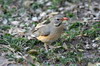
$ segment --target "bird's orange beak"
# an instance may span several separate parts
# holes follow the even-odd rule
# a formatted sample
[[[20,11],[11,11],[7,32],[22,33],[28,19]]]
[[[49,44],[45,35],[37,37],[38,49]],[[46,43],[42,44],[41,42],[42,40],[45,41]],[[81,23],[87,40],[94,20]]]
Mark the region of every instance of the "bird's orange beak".
[[[64,17],[60,20],[64,21],[65,20],[69,20],[69,18],[65,17]]]

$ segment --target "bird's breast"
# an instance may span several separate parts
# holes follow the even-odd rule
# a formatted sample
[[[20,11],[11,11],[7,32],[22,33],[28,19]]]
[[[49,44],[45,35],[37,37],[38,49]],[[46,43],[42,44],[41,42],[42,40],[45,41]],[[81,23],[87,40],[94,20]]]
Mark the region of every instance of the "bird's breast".
[[[37,39],[43,42],[48,42],[52,43],[53,42],[59,38],[61,34],[52,34],[54,35],[45,36],[41,36],[37,37]]]
[[[61,35],[63,32],[63,26],[58,27],[60,28],[53,28],[51,31],[50,35],[46,36],[41,36],[37,37],[37,39],[45,43],[46,42],[51,42],[51,43],[58,39]]]

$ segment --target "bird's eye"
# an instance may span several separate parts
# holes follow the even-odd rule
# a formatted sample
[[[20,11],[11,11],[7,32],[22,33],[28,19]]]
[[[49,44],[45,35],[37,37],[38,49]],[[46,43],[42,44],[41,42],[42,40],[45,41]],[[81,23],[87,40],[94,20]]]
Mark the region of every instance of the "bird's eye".
[[[61,19],[56,19],[59,20]]]

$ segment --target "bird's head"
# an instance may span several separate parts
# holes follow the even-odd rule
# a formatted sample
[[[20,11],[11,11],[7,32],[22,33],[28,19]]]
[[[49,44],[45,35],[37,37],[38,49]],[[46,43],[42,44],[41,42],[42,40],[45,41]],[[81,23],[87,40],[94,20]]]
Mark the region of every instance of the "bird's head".
[[[68,20],[68,18],[67,17],[63,17],[65,16],[61,14],[57,15],[56,14],[53,18],[52,16],[51,22],[56,26],[60,26],[64,20]]]

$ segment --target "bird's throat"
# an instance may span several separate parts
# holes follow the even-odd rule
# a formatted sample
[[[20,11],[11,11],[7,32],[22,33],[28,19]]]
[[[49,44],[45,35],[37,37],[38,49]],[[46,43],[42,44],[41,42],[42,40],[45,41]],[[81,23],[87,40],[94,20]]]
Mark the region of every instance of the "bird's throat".
[[[58,23],[60,24],[55,24],[56,27],[58,27],[63,23]]]

